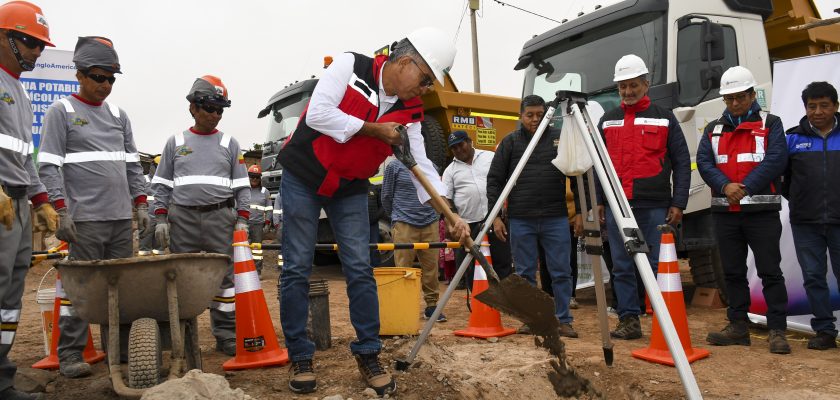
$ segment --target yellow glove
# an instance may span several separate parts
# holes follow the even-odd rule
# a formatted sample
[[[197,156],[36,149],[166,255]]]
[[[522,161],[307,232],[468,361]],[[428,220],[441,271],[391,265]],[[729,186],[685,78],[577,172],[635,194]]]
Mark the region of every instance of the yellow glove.
[[[0,224],[4,225],[7,230],[12,230],[14,222],[15,216],[14,205],[13,201],[5,192],[1,187],[0,190]]]
[[[43,203],[35,209],[35,219],[33,222],[33,229],[37,232],[45,232],[50,235],[56,232],[58,223],[59,216],[54,209],[49,203]]]

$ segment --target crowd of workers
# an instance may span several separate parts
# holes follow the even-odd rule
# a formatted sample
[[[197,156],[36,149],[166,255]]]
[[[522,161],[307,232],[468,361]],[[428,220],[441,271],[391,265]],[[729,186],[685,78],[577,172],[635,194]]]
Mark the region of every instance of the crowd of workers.
[[[313,344],[306,334],[309,283],[321,210],[330,218],[347,284],[351,322],[357,337],[349,344],[365,383],[381,395],[395,391],[396,382],[380,361],[379,306],[368,245],[377,221],[369,216],[369,179],[402,140],[398,127],[407,126],[412,154],[437,193],[427,193],[399,160],[386,165],[381,197],[396,242],[439,241],[440,212],[427,202],[433,196],[445,196],[458,217],[448,225],[448,237],[462,242],[479,227],[502,193],[544,115],[547,103],[535,94],[522,98],[519,129],[503,138],[494,153],[475,149],[467,132],[454,131],[447,140],[455,158],[441,176],[425,154],[419,121],[423,120],[422,96],[451,69],[456,51],[452,39],[434,28],[421,28],[393,45],[389,54],[374,57],[344,52],[325,70],[294,133],[278,155],[285,170],[275,204],[260,184],[260,167],[247,168],[236,138],[216,128],[231,100],[220,78],[210,75],[196,79],[186,96],[193,125],[167,139],[153,172],[144,177],[127,112],[107,101],[121,67],[112,41],[99,35],[79,38],[73,55],[80,91],[51,105],[46,113],[37,167],[33,159],[31,103],[19,82],[20,73],[31,70],[45,46],[51,46],[48,25],[39,7],[17,0],[0,6],[0,81],[5,104],[0,107],[0,313],[0,398],[34,399],[40,396],[14,390],[15,366],[8,358],[19,319],[24,279],[30,263],[32,231],[50,233],[70,244],[69,256],[76,261],[132,257],[132,219],[136,219],[143,253],[230,252],[233,230],[246,230],[257,242],[273,219],[285,259],[280,284],[280,319],[291,362],[288,388],[298,394],[317,390]],[[750,299],[746,276],[747,245],[753,249],[766,303],[770,352],[784,354],[791,351],[785,337],[787,295],[780,266],[781,196],[789,198],[791,225],[817,335],[807,343],[812,350],[835,347],[836,330],[826,280],[828,250],[835,275],[840,277],[840,199],[829,185],[840,172],[840,119],[836,89],[826,82],[813,82],[801,92],[806,116],[786,133],[779,118],[762,110],[756,101],[755,80],[748,69],[736,65],[723,74],[719,88],[725,104],[722,116],[705,127],[696,156],[698,171],[713,191],[712,211],[725,274],[729,325],[707,337],[714,345],[750,345],[747,316]],[[501,278],[515,272],[536,285],[538,267],[554,298],[560,336],[578,337],[572,325],[574,236],[581,236],[584,215],[597,216],[608,232],[618,326],[610,335],[625,340],[642,338],[639,316],[644,310],[635,264],[625,248],[612,213],[599,191],[595,204],[576,204],[578,185],[553,166],[561,130],[550,127],[540,140],[508,198],[504,212],[491,222],[490,250]],[[614,78],[621,100],[620,107],[607,111],[597,125],[637,221],[650,246],[649,261],[655,274],[659,242],[656,225],[680,223],[688,198],[691,162],[683,131],[671,111],[650,102],[647,65],[634,54],[618,59]],[[89,324],[78,317],[66,298],[60,310],[59,373],[71,379],[92,373],[82,357]],[[234,287],[231,268],[211,304],[212,330],[217,350],[233,356],[236,349]],[[411,265],[417,257],[423,269],[424,316],[430,317],[438,301],[437,252],[401,250],[394,255],[397,265]]]

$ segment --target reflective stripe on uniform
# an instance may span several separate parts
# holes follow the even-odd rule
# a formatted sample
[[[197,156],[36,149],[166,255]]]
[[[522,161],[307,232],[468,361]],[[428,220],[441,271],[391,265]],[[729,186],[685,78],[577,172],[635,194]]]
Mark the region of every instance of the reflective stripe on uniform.
[[[0,335],[0,345],[11,345],[14,341],[15,336],[17,327],[17,323],[12,324],[2,324]]]
[[[63,104],[67,113],[73,113],[75,112],[74,108],[67,97],[57,100],[62,104]]]
[[[740,205],[759,204],[781,204],[781,195],[754,195],[752,196],[746,196],[739,201]],[[725,197],[712,197],[712,206],[722,206],[729,207],[730,205],[728,201]]]
[[[21,154],[25,156],[34,153],[34,146],[30,143],[24,141],[20,139],[4,134],[0,133],[0,148],[10,150]]]
[[[761,153],[742,153],[737,155],[737,162],[759,162],[763,161],[765,155],[762,151]],[[755,139],[758,140],[758,138]]]
[[[229,145],[231,137],[228,133],[223,133],[222,137],[220,141],[220,146],[227,148]],[[247,182],[247,177],[246,180]]]
[[[233,189],[235,189],[245,187],[250,187],[249,178],[245,177],[247,178],[239,178],[233,179],[231,185],[229,186]]]
[[[53,164],[60,167],[64,164],[64,157],[59,156],[48,152],[41,151],[38,155],[38,162],[43,163]]]
[[[0,320],[4,323],[14,323],[19,322],[20,315],[21,311],[20,309],[0,309]]]
[[[211,307],[220,311],[225,312],[234,312],[236,307],[235,306],[235,298],[217,298],[219,297],[213,299],[211,303]]]
[[[361,79],[353,72],[348,82],[348,86],[360,94],[375,107],[379,107],[378,92],[370,88],[365,81]]]
[[[174,180],[174,186],[178,186],[198,184],[214,185],[219,186],[227,187],[231,187],[231,181],[229,178],[225,178],[217,176],[197,175],[190,176],[186,176],[176,177]]]
[[[154,176],[151,182],[154,184],[155,183],[162,184],[166,186],[171,188],[174,186],[174,182],[172,180],[168,180],[156,175],[157,176]]]
[[[88,152],[82,152],[66,153],[64,160],[64,164],[98,161],[128,161],[129,158],[136,158],[139,162],[139,157],[136,152],[133,155],[127,154],[123,151],[90,151]]]

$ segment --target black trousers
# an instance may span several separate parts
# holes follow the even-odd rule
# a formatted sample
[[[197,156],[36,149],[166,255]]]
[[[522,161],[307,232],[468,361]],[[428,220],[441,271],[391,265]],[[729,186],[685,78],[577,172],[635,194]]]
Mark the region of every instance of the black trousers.
[[[729,303],[727,314],[731,322],[748,320],[747,314],[750,306],[750,293],[747,277],[747,254],[748,246],[753,250],[758,274],[762,281],[764,298],[767,305],[766,315],[768,328],[774,330],[786,330],[787,296],[784,278],[780,267],[781,257],[779,244],[782,228],[778,211],[713,213],[716,239],[720,251],[722,266],[725,273],[726,291]]]
[[[510,247],[509,236],[507,241],[502,241],[497,238],[491,227],[487,234],[490,245],[490,250],[493,267],[500,279],[504,279],[512,273],[512,259]],[[474,262],[468,268],[464,276],[468,287],[472,290],[472,285],[474,270]],[[455,250],[456,265],[456,269],[460,266],[466,256],[466,252],[462,247]],[[481,222],[469,223],[470,230],[472,235],[479,231]]]

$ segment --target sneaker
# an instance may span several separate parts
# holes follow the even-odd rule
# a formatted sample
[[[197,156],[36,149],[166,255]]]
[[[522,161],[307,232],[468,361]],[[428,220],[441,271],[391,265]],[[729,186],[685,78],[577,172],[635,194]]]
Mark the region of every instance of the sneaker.
[[[746,321],[740,321],[738,322],[730,322],[721,332],[712,332],[708,334],[706,340],[709,344],[721,346],[738,345],[749,346],[751,345],[749,330]]]
[[[91,366],[83,360],[81,353],[75,353],[60,362],[60,374],[68,378],[78,378],[90,375],[91,373]]]
[[[807,348],[817,350],[826,350],[830,348],[837,348],[836,340],[835,336],[827,332],[818,332],[816,336],[808,340]]]
[[[531,328],[526,324],[524,324],[518,328],[516,332],[518,334],[523,334],[528,335],[532,334]]]
[[[425,308],[424,313],[424,319],[430,319],[433,313],[436,308],[436,306],[430,306]],[[447,321],[447,319],[445,315],[444,315],[442,311],[438,316],[436,322],[443,322]]]
[[[354,355],[359,369],[362,376],[368,386],[376,391],[378,396],[383,396],[386,394],[393,394],[396,390],[396,383],[392,376],[384,370],[379,360],[378,354],[358,354]]]
[[[289,371],[289,389],[296,394],[304,394],[314,392],[317,388],[316,375],[313,369],[313,364],[311,358],[298,361],[292,361]]]
[[[560,323],[558,328],[558,332],[559,336],[563,337],[574,338],[578,338],[578,334],[574,329],[571,324],[567,323]]]
[[[776,354],[788,354],[792,351],[786,339],[784,330],[770,330],[768,337],[769,349],[771,353]]]
[[[577,309],[579,308],[579,304],[578,303],[574,297],[572,297],[570,298],[569,307],[571,309]]]
[[[607,308],[607,314],[615,317],[618,317],[618,313],[616,308],[611,306]]]
[[[12,387],[10,387],[0,392],[0,399],[9,400],[40,400],[44,399],[44,395],[40,393],[28,393],[22,392],[17,390]]]
[[[236,355],[236,340],[232,339],[218,340],[217,338],[216,345],[216,351],[220,352],[228,356],[232,357]]]
[[[639,317],[635,315],[629,315],[621,318],[615,330],[610,333],[610,337],[618,339],[627,340],[638,339],[642,337],[642,333],[640,324]]]

